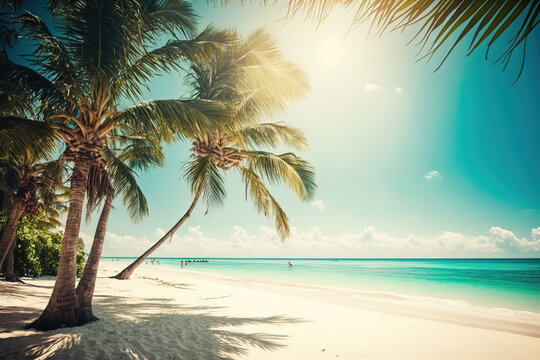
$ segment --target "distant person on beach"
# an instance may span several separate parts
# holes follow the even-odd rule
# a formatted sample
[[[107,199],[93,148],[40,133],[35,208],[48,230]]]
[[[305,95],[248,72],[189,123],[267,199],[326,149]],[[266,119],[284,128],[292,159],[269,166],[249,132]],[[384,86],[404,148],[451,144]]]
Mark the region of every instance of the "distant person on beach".
[[[184,266],[184,262],[182,259],[181,261],[181,268],[182,270]]]
[[[160,261],[158,259],[157,261],[157,265],[160,265]]]
[[[291,268],[293,267],[291,266],[293,266],[291,262],[288,262],[288,267]]]

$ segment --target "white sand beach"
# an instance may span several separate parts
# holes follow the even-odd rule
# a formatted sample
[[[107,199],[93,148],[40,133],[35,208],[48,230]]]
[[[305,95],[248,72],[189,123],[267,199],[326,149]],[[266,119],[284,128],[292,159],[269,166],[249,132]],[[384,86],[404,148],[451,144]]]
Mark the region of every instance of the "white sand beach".
[[[540,322],[536,314],[498,310],[461,309],[450,307],[412,304],[411,300],[394,295],[353,293],[344,289],[328,289],[313,287],[298,287],[213,276],[185,270],[169,270],[153,266],[141,266],[131,280],[121,281],[108,278],[122,268],[122,263],[102,263],[94,299],[95,313],[101,320],[81,327],[42,332],[20,329],[24,324],[36,317],[45,306],[53,286],[53,279],[25,280],[27,284],[0,283],[0,359],[235,359],[530,359],[540,359]]]

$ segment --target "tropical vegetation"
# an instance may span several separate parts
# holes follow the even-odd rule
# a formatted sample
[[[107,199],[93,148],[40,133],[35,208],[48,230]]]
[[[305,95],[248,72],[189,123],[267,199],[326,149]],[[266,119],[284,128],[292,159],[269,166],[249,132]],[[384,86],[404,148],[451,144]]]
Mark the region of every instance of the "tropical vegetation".
[[[13,252],[7,258],[3,267],[12,267],[13,273],[20,277],[24,276],[29,277],[36,277],[46,275],[56,275],[61,247],[62,233],[58,232],[54,230],[54,225],[50,223],[49,216],[40,212],[40,213],[33,217],[22,216],[16,234],[16,241]],[[76,263],[76,271],[79,277],[82,273],[85,264],[84,245],[83,240],[79,238],[78,245]],[[4,230],[7,220],[7,215],[0,215],[0,233]]]
[[[71,163],[69,207],[55,285],[49,303],[39,318],[28,326],[41,330],[80,325],[92,320],[79,307],[75,285],[77,245],[84,201],[90,168],[105,168],[103,157],[104,149],[116,129],[128,129],[135,134],[147,136],[160,141],[172,141],[188,134],[195,134],[228,119],[222,104],[211,101],[194,100],[188,101],[173,99],[138,102],[149,79],[156,74],[180,69],[182,60],[201,61],[223,40],[220,32],[210,27],[196,38],[192,36],[195,29],[195,16],[190,4],[181,0],[139,2],[126,0],[122,1],[73,1],[56,3],[52,10],[59,25],[54,32],[35,14],[27,12],[14,19],[24,37],[39,45],[27,57],[30,67],[7,60],[3,66],[2,91],[33,93],[47,105],[41,111],[48,125],[64,143],[63,160]],[[154,46],[164,34],[172,38],[164,46]],[[125,106],[126,100],[136,105]]]

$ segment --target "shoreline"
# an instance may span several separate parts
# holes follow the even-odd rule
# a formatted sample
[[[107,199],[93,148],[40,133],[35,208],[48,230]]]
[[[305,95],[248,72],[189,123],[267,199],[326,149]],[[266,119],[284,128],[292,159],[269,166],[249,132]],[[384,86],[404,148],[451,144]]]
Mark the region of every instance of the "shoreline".
[[[164,266],[156,269],[197,278],[203,277],[207,280],[230,284],[239,284],[261,290],[318,301],[330,304],[383,312],[387,313],[474,327],[502,331],[540,338],[540,313],[530,311],[500,307],[489,307],[473,305],[464,300],[451,299],[400,294],[391,292],[373,291],[365,291],[348,288],[296,283],[283,283],[264,280],[241,278],[210,272],[183,269],[181,270]],[[145,265],[146,268],[153,269],[157,266]]]
[[[318,259],[314,262],[310,261],[299,261],[294,271],[284,271],[278,259],[242,259],[208,258],[211,264],[186,264],[183,271],[191,270],[221,277],[230,277],[236,279],[280,283],[298,286],[311,286],[352,290],[360,293],[389,294],[404,297],[442,299],[460,306],[466,303],[479,308],[497,308],[503,311],[521,311],[540,314],[540,292],[532,279],[538,274],[540,263],[537,259],[529,259],[531,265],[514,265],[504,262],[499,265],[492,265],[493,261],[502,261],[498,259],[492,259],[486,263],[477,259],[463,266],[452,259],[447,262],[425,263],[425,259],[409,259],[404,263],[389,259],[385,262],[371,264],[367,262],[355,260],[343,261],[341,265],[327,259]],[[160,268],[180,269],[180,258],[169,258],[155,257],[161,260]],[[513,268],[528,270],[526,276],[514,279]],[[403,275],[396,273],[401,267],[410,268],[410,272]],[[132,258],[126,256],[121,262],[129,263]],[[511,277],[500,284],[497,278]],[[106,262],[116,258],[108,257],[103,259]],[[470,276],[474,272],[478,272],[477,277]],[[494,276],[495,271],[500,275]]]
[[[540,357],[540,324],[536,318],[511,317],[491,319],[482,314],[458,315],[454,312],[440,312],[420,306],[415,308],[395,304],[405,300],[394,295],[384,298],[339,290],[264,283],[213,277],[193,271],[142,265],[130,280],[109,279],[124,265],[105,261],[100,264],[94,302],[95,313],[101,320],[81,327],[42,332],[21,329],[24,324],[36,317],[45,306],[55,279],[28,280],[28,285],[0,282],[0,358],[65,359],[97,358],[132,359],[162,358],[181,359],[337,359],[414,359],[435,358],[440,359],[473,358],[499,359]]]

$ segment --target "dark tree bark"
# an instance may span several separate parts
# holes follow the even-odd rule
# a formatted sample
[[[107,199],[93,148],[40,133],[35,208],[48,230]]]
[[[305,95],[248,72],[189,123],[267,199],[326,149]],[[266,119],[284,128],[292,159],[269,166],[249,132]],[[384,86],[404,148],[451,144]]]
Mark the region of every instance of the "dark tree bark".
[[[14,241],[11,246],[8,253],[3,265],[3,272],[5,279],[5,281],[12,282],[19,282],[23,283],[23,281],[15,274],[14,269],[14,250],[16,245],[16,241]]]
[[[151,254],[158,248],[177,231],[180,226],[189,218],[201,195],[202,191],[199,191],[195,196],[193,201],[191,205],[187,211],[177,223],[159,240],[136,260],[114,277],[113,278],[122,280],[129,279],[132,274],[138,266],[142,264],[147,257]]]
[[[92,247],[81,278],[76,289],[76,293],[79,301],[79,305],[82,315],[91,321],[99,320],[93,313],[92,308],[92,300],[94,292],[98,268],[103,246],[110,211],[112,206],[113,195],[112,193],[107,196],[97,225]]]
[[[22,199],[16,196],[13,201],[10,213],[0,241],[0,252],[1,250],[0,259],[0,268],[2,268],[4,262],[12,246],[15,242],[17,227],[24,210],[24,203]]]
[[[76,158],[71,178],[69,207],[64,236],[62,241],[62,245],[56,279],[52,294],[45,309],[38,319],[26,326],[26,328],[34,328],[38,330],[50,330],[62,327],[71,327],[81,325],[91,321],[80,314],[75,286],[76,278],[76,258],[79,233],[88,176],[90,165],[90,160],[83,158]]]

